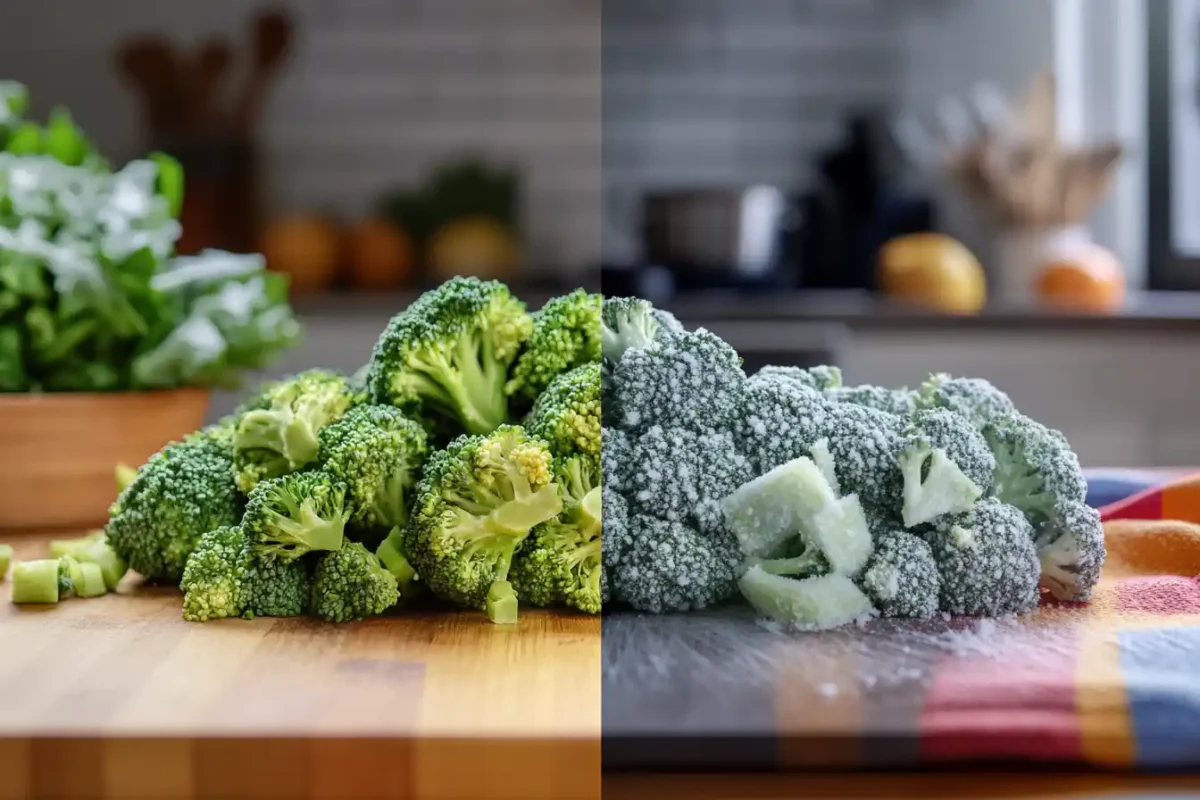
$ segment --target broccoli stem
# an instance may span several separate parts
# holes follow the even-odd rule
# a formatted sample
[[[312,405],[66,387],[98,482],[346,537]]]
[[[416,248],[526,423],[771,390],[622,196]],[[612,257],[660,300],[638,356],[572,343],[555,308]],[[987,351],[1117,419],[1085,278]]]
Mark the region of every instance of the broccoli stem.
[[[497,580],[491,584],[488,591],[485,609],[489,620],[497,624],[514,624],[518,622],[518,603],[516,594],[511,583],[506,580]]]
[[[294,512],[298,519],[276,514],[272,523],[272,537],[266,544],[265,550],[287,558],[295,558],[307,551],[336,551],[340,549],[344,540],[345,518],[339,515],[331,519],[324,519],[314,510],[312,498],[306,498]],[[294,551],[289,545],[299,546]]]
[[[128,570],[128,566],[124,559],[110,546],[104,538],[100,537],[86,543],[74,552],[75,557],[84,562],[94,564],[100,569],[107,591],[115,591],[120,581]]]
[[[380,526],[395,526],[402,527],[407,523],[408,513],[406,498],[407,494],[407,487],[410,483],[410,477],[406,468],[399,468],[386,478],[374,498],[371,508],[374,515]]]
[[[17,604],[50,604],[59,602],[59,562],[56,558],[15,563],[12,569],[12,603]]]
[[[838,627],[873,614],[873,605],[848,577],[841,575],[828,575],[797,580],[768,573],[760,568],[751,567],[739,581],[739,587],[747,601],[761,614],[775,621],[809,630],[823,630]]]
[[[980,488],[964,474],[942,449],[929,447],[926,443],[922,443],[901,456],[900,463],[903,479],[903,503],[902,514],[905,527],[910,528],[929,522],[943,515],[969,511],[982,494]],[[928,475],[921,478],[928,464]]]
[[[409,366],[423,374],[424,379],[414,382],[420,392],[436,404],[443,406],[443,411],[460,422],[466,433],[474,435],[487,435],[506,422],[508,415],[507,395],[504,389],[507,377],[506,371],[492,355],[486,346],[476,342],[473,336],[464,333],[457,341],[449,354],[438,351],[423,354],[423,358],[410,358]]]
[[[109,591],[100,565],[89,562],[81,562],[79,566],[79,574],[77,579],[73,579],[74,591],[79,598],[91,598],[104,595]]]
[[[4,544],[0,544],[0,581],[4,580],[10,566],[14,552],[11,545]]]
[[[49,555],[53,558],[61,558],[68,555],[74,555],[79,551],[84,549],[92,543],[103,538],[103,532],[98,531],[86,536],[72,539],[52,540],[49,544]]]
[[[818,551],[811,548],[803,555],[790,558],[768,559],[752,559],[747,566],[755,566],[771,575],[790,577],[807,577],[819,573],[824,567],[824,562]]]
[[[562,510],[562,502],[556,484],[550,483],[530,493],[519,496],[493,510],[484,521],[485,527],[495,532],[523,537],[534,527],[559,515]]]
[[[282,436],[284,448],[282,452],[293,469],[297,469],[316,460],[318,449],[318,438],[313,426],[305,419],[301,417],[293,417],[283,429]]]
[[[118,464],[115,468],[115,476],[118,493],[123,492],[126,487],[131,483],[137,474],[137,469],[124,464]]]
[[[399,527],[394,527],[379,547],[376,554],[386,569],[396,577],[401,597],[409,597],[413,592],[412,585],[418,577],[416,572],[403,551],[402,532]]]

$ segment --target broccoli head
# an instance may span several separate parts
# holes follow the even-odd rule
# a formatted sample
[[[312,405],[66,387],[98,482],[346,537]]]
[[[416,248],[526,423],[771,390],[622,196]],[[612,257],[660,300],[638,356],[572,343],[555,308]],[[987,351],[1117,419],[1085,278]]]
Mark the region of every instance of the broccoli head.
[[[232,432],[227,426],[212,426],[168,445],[149,459],[110,508],[110,518],[105,528],[108,544],[132,569],[146,578],[178,582],[183,574],[188,558],[203,534],[213,529],[237,524],[241,516],[243,502],[234,483]]]
[[[944,408],[964,416],[979,430],[991,423],[1014,413],[1015,407],[1011,399],[987,380],[976,378],[955,378],[947,374],[931,374],[918,388],[915,400],[918,408]]]
[[[242,522],[246,535],[252,540],[257,556],[291,561],[313,551],[335,551],[343,547],[345,523],[349,513],[346,507],[346,486],[323,471],[316,470],[291,474],[259,483],[250,494]]]
[[[965,515],[939,517],[927,537],[940,575],[940,610],[954,614],[995,617],[1031,611],[1038,603],[1039,559],[1035,549],[1033,528],[1020,510],[993,498],[983,498]]]
[[[398,603],[399,595],[396,578],[381,563],[378,558],[360,543],[350,542],[339,550],[323,555],[317,563],[313,576],[311,607],[314,614],[323,619],[334,622],[355,621],[380,614]]]
[[[865,385],[853,387],[836,387],[825,392],[827,398],[833,402],[864,406],[904,417],[911,416],[916,409],[916,401],[915,394],[907,389],[893,389],[875,386]]]
[[[259,556],[253,552],[252,543],[247,539],[247,548],[250,553],[249,566],[246,577],[249,588],[249,600],[245,608],[246,615],[253,616],[285,618],[302,616],[308,611],[312,584],[312,571],[306,559],[285,560]]]
[[[640,513],[653,515],[667,520],[692,521],[704,528],[724,525],[719,501],[751,477],[750,464],[737,450],[733,437],[725,432],[698,433],[688,429],[654,425],[634,440],[632,447],[632,465],[639,476],[629,486],[627,497]]]
[[[843,381],[840,369],[835,366],[817,366],[809,368],[781,365],[769,365],[763,367],[752,377],[760,381],[769,382],[779,382],[790,385],[796,385],[818,392],[831,392],[842,387]]]
[[[533,322],[523,303],[516,299],[502,283],[457,276],[421,296],[403,312],[392,319],[374,347],[368,370],[367,384],[375,402],[394,405],[426,421],[428,426],[438,430],[453,427],[473,435],[487,434],[508,421],[508,400],[505,389],[509,367],[532,332]]]
[[[831,404],[824,419],[824,428],[819,438],[824,440],[834,465],[837,482],[842,492],[857,495],[865,505],[884,507],[895,504],[902,493],[903,482],[897,455],[900,450],[906,420],[893,414],[862,406],[847,404]]]
[[[300,469],[317,460],[320,430],[366,399],[364,395],[356,393],[345,376],[328,370],[315,369],[303,372],[289,379],[274,383],[264,389],[260,396],[250,401],[238,420],[234,440],[237,485],[242,492],[248,493],[262,480],[278,477]]]
[[[980,497],[990,491],[996,462],[987,442],[965,417],[943,408],[917,411],[904,433],[902,448],[898,457],[903,479],[903,503],[902,514],[905,527],[911,528],[931,521],[942,515],[967,512]]]
[[[982,431],[994,455],[996,466],[993,478],[993,494],[1000,500],[1021,510],[1035,527],[1055,518],[1060,505],[1070,503],[1084,503],[1087,492],[1087,483],[1078,459],[1063,435],[1017,412],[993,421]]]
[[[465,607],[485,609],[496,622],[516,622],[516,597],[508,578],[514,554],[533,528],[559,515],[563,504],[553,477],[553,459],[544,441],[530,438],[522,427],[505,424],[488,435],[462,436],[429,458],[416,491],[412,517],[404,535],[404,551],[421,578],[434,595]]]
[[[320,434],[318,463],[330,478],[346,485],[346,503],[350,511],[349,524],[355,528],[370,529],[402,526],[407,522],[409,501],[429,450],[427,433],[423,427],[392,406],[362,405],[350,410],[339,420],[323,428]]]
[[[640,480],[640,471],[636,466],[633,449],[636,438],[629,436],[622,430],[610,427],[602,427],[601,463],[604,487],[619,492],[631,491]]]
[[[532,332],[514,366],[505,390],[510,396],[520,398],[527,409],[556,377],[581,365],[601,362],[601,311],[603,298],[579,288],[569,294],[549,300],[542,309],[534,314]]]
[[[538,398],[525,424],[530,435],[545,440],[556,458],[567,458],[577,455],[594,460],[599,459],[601,448],[601,396],[600,363],[583,364],[556,377]]]
[[[640,298],[630,297],[608,297],[603,300],[601,319],[601,342],[603,359],[614,364],[621,361],[626,352],[632,349],[640,349],[684,331],[683,327],[673,315],[654,308],[650,302]]]
[[[188,621],[201,622],[215,619],[239,617],[245,612],[250,600],[250,585],[247,579],[251,555],[244,532],[240,526],[223,526],[204,533],[188,561],[179,587],[185,594],[183,604],[183,618]]]
[[[1106,557],[1104,534],[1099,512],[1083,503],[1069,501],[1058,504],[1052,519],[1042,525],[1037,532],[1035,543],[1041,566],[1041,585],[1059,600],[1073,602],[1087,602],[1100,576],[1100,572]]]
[[[874,532],[874,549],[860,582],[860,586],[883,616],[922,619],[932,617],[939,609],[940,576],[930,546],[918,536],[898,528]]]
[[[794,459],[809,454],[814,443],[824,435],[830,405],[819,392],[796,382],[777,380],[761,371],[748,380],[744,398],[743,413],[736,420],[733,427],[740,451],[750,460],[753,473],[762,474]]]

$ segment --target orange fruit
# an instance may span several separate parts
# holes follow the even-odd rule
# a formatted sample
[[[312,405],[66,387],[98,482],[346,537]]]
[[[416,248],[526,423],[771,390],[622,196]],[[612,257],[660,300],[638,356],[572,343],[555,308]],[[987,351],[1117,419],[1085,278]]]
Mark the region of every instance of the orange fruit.
[[[982,267],[974,255],[963,244],[945,234],[923,233],[898,237],[886,243],[879,256],[879,286],[886,295],[919,306],[950,313],[977,313],[986,301],[986,280]]]
[[[341,255],[341,238],[337,225],[314,214],[275,220],[262,231],[258,248],[265,258],[269,269],[289,276],[291,289],[295,294],[328,290],[335,281]]]
[[[1037,286],[1038,297],[1043,305],[1066,310],[1107,311],[1117,308],[1124,302],[1126,290],[1125,278],[1119,262],[1113,253],[1094,244],[1048,261],[1040,271]]]
[[[413,242],[407,233],[391,223],[381,219],[368,219],[353,226],[346,234],[346,249],[348,273],[351,284],[362,289],[379,290],[397,287],[412,275],[414,258]]]

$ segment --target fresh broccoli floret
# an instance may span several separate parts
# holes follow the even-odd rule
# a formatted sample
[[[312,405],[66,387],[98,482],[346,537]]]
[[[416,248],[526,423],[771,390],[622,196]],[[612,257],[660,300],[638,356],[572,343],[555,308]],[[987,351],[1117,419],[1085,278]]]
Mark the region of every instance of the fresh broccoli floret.
[[[866,385],[852,387],[839,387],[829,390],[825,394],[832,402],[852,404],[872,408],[902,417],[911,416],[916,409],[916,400],[915,393],[905,388],[895,389]]]
[[[944,514],[965,513],[981,497],[990,491],[996,462],[987,442],[965,417],[942,408],[918,411],[904,433],[904,440],[898,458],[903,479],[903,505],[902,514],[905,527],[911,528],[931,521]]]
[[[804,368],[792,366],[768,365],[759,370],[751,379],[763,382],[778,382],[790,385],[796,385],[819,392],[828,392],[842,387],[842,377],[840,369],[835,366],[818,366],[810,368]]]
[[[399,601],[399,594],[396,579],[380,562],[378,558],[358,542],[349,542],[340,550],[325,555],[318,561],[313,578],[311,607],[316,616],[332,622],[354,621],[381,614]]]
[[[543,607],[564,604],[589,614],[599,614],[602,604],[601,588],[602,572],[602,492],[597,465],[591,458],[574,456],[563,461],[556,474],[556,482],[563,500],[563,510],[559,516],[536,527],[514,563],[511,580],[519,599]]]
[[[930,547],[924,540],[913,534],[897,528],[874,532],[874,550],[861,579],[861,587],[883,616],[922,619],[931,617],[938,611],[940,578]]]
[[[994,455],[996,463],[992,493],[1000,500],[1021,510],[1035,527],[1053,519],[1060,505],[1070,503],[1084,503],[1087,492],[1087,482],[1077,457],[1063,435],[1017,412],[996,420],[984,429],[984,436]]]
[[[610,297],[604,299],[602,309],[602,357],[613,364],[621,361],[627,350],[645,348],[657,341],[662,341],[676,334],[684,332],[684,328],[672,314],[654,308],[650,302],[640,298],[628,297]]]
[[[418,485],[412,517],[404,535],[404,551],[423,581],[436,596],[463,606],[487,610],[494,621],[515,621],[515,594],[508,579],[514,553],[534,527],[559,515],[563,505],[553,478],[552,457],[544,441],[531,439],[521,426],[504,425],[485,436],[462,436],[427,460],[422,480]]]
[[[250,552],[244,532],[239,526],[222,526],[203,535],[187,563],[180,586],[185,595],[183,603],[183,618],[188,621],[199,622],[215,619],[240,617],[244,612],[250,600],[250,590],[247,575],[250,565]]]
[[[751,462],[753,471],[759,475],[801,456],[809,455],[815,442],[825,435],[826,423],[830,405],[819,392],[794,382],[760,378],[764,374],[760,371],[748,381],[744,399],[744,410],[733,425],[739,448]]]
[[[301,616],[307,612],[311,595],[312,571],[305,558],[291,561],[259,556],[253,553],[252,543],[247,540],[247,548],[250,552],[249,565],[246,575],[249,591],[249,599],[245,607],[245,615],[252,616],[284,618]]]
[[[546,441],[555,458],[563,459],[578,455],[591,460],[599,460],[601,449],[601,392],[599,363],[588,363],[557,376],[538,398],[525,424],[530,435]]]
[[[11,599],[14,604],[51,604],[59,602],[60,583],[59,578],[60,563],[58,559],[44,559],[14,563],[12,567],[12,586]]]
[[[417,299],[408,309],[392,319],[374,347],[367,376],[368,389],[377,403],[394,405],[439,430],[451,426],[476,436],[489,433],[509,420],[506,387],[508,368],[531,333],[533,324],[524,304],[513,297],[502,283],[457,276]]]
[[[693,520],[704,527],[723,524],[719,506],[714,508],[706,500],[716,503],[750,478],[749,462],[738,453],[733,437],[727,433],[698,433],[682,428],[666,428],[655,425],[635,440],[632,447],[633,464],[640,477],[627,493],[627,497],[639,512],[670,520],[684,521]]]
[[[834,463],[837,480],[843,493],[856,494],[865,505],[884,506],[895,504],[902,493],[902,476],[896,455],[900,450],[906,420],[879,410],[850,404],[831,404],[824,419],[823,431],[817,439],[825,439]]]
[[[1088,600],[1098,580],[1106,555],[1103,526],[1098,511],[1083,503],[1067,501],[1059,504],[1052,520],[1044,524],[1037,532],[1035,544],[1041,565],[1040,583],[1057,599],[1072,602],[1083,602]]]
[[[726,343],[706,330],[676,334],[650,347],[626,350],[613,373],[611,398],[621,427],[627,430],[646,428],[656,424],[679,426],[700,430],[726,428],[741,415],[747,381],[738,354]]]
[[[246,535],[253,542],[257,556],[291,561],[313,551],[336,551],[343,546],[345,523],[349,514],[345,504],[346,487],[321,470],[291,474],[259,483],[250,494],[242,522]]]
[[[591,363],[599,364],[601,360],[601,318],[602,296],[578,289],[569,294],[549,300],[542,309],[534,314],[532,332],[514,366],[505,390],[510,397],[518,397],[527,409],[556,377],[581,365]]]
[[[168,445],[139,469],[137,476],[112,506],[105,533],[110,546],[132,569],[148,579],[159,579],[177,583],[182,576],[188,557],[203,534],[218,527],[237,524],[241,516],[242,500],[234,483],[232,432],[226,426],[214,426]]]
[[[237,485],[242,492],[248,493],[261,481],[281,476],[305,467],[318,459],[319,432],[327,425],[339,419],[351,408],[365,400],[365,395],[355,393],[346,376],[328,370],[314,369],[271,385],[254,405],[259,406],[243,412],[238,420],[234,440]]]
[[[874,610],[868,597],[848,578],[842,575],[832,574],[798,580],[773,574],[755,566],[747,570],[738,583],[743,595],[756,611],[769,619],[805,630],[827,630],[873,616]]]
[[[930,375],[917,389],[916,402],[918,408],[945,408],[965,417],[980,430],[990,423],[1010,415],[1016,409],[1011,399],[987,380],[975,378],[955,378],[943,373]]]
[[[409,500],[429,451],[426,429],[393,406],[363,405],[350,410],[341,419],[321,429],[318,463],[331,478],[347,486],[346,503],[350,511],[349,525],[361,529],[388,528],[407,524]]]
[[[4,580],[10,567],[14,552],[12,545],[0,544],[0,581]]]
[[[375,552],[377,556],[385,568],[396,578],[399,592],[402,598],[409,598],[419,594],[420,587],[418,583],[419,577],[404,551],[403,528],[397,527],[391,530]]]
[[[939,606],[942,611],[962,615],[995,617],[1032,610],[1038,603],[1039,560],[1035,549],[1033,528],[1019,509],[992,498],[983,498],[965,515],[940,517],[927,537],[941,578]]]

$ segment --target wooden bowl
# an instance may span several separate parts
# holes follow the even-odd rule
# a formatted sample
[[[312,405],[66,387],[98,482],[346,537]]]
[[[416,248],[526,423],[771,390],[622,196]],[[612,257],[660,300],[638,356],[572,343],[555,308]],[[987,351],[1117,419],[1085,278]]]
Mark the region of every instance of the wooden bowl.
[[[99,527],[106,521],[108,507],[116,497],[115,468],[120,462],[136,467],[164,445],[203,426],[209,405],[209,392],[195,388],[159,392],[33,394],[0,394],[0,530],[20,533],[52,529],[69,530]]]

